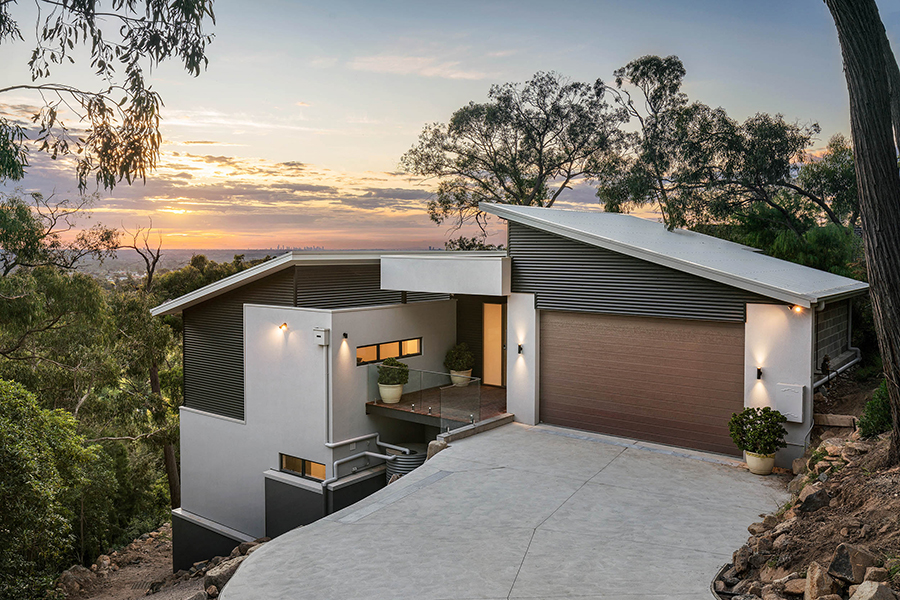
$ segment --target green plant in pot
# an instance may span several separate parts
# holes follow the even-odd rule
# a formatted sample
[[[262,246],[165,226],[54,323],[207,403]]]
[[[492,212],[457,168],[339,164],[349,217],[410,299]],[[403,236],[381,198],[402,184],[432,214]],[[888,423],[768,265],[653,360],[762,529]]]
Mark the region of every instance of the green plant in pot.
[[[450,371],[452,383],[457,386],[467,386],[471,381],[471,375],[475,362],[475,358],[465,341],[452,347],[447,353],[445,357],[444,366]]]
[[[768,407],[758,408],[747,407],[740,413],[734,413],[729,422],[729,429],[731,437],[738,448],[746,453],[746,459],[749,470],[753,473],[761,475],[767,475],[771,473],[774,467],[775,454],[778,449],[787,447],[784,438],[787,433],[783,425],[787,420],[783,414]]]
[[[378,375],[378,383],[380,395],[383,402],[393,404],[399,402],[403,392],[403,385],[409,382],[409,366],[395,358],[387,358],[377,367]]]

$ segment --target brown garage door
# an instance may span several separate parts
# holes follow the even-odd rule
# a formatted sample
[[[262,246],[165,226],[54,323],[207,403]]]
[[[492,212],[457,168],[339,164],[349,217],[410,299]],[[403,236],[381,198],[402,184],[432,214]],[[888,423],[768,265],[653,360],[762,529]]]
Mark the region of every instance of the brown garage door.
[[[727,423],[732,414],[743,409],[744,324],[729,323],[541,311],[540,418],[547,423],[728,454],[739,454],[729,437]]]

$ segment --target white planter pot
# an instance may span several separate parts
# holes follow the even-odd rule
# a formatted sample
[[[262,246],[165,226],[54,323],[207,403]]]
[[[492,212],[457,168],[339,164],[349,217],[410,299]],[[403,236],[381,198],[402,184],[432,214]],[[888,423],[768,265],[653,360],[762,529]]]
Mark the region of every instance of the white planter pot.
[[[384,403],[392,404],[399,403],[400,400],[403,393],[403,384],[388,385],[379,383],[378,385],[381,398]]]
[[[759,475],[769,475],[773,471],[775,460],[775,454],[765,455],[749,452],[745,452],[746,462],[751,473]]]
[[[472,368],[464,371],[458,371],[452,370],[450,371],[451,377],[451,381],[453,385],[462,387],[467,386],[471,383],[471,378]]]

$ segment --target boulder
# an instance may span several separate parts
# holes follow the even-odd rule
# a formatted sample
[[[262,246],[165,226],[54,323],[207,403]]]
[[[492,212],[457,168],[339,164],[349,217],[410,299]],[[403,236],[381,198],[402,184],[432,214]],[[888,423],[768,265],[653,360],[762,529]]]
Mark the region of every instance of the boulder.
[[[254,546],[250,548],[249,548],[246,555],[248,556],[263,547],[263,544],[258,544]]]
[[[206,588],[205,592],[208,598],[215,598],[219,595],[219,591],[217,587],[213,585],[211,585]]]
[[[784,579],[785,577],[790,575],[790,573],[785,567],[771,566],[767,564],[760,569],[759,574],[760,580],[766,583],[770,583],[777,582]]]
[[[793,540],[788,534],[780,534],[774,541],[772,545],[772,549],[778,552],[780,552],[784,550],[790,546]]]
[[[734,570],[737,575],[741,575],[749,570],[749,563],[752,553],[748,545],[744,545],[733,553],[733,560]]]
[[[773,557],[773,555],[769,553],[754,553],[750,558],[750,564],[754,569],[759,569],[767,565],[767,564]],[[767,580],[770,581],[781,577],[787,573],[783,573],[776,576],[772,576]]]
[[[748,530],[752,535],[756,536],[764,533],[768,530],[762,522],[753,523],[748,526]]]
[[[761,554],[771,553],[774,545],[772,539],[768,537],[759,537],[756,542],[755,551]]]
[[[246,555],[250,549],[259,544],[256,542],[243,542],[237,547],[241,555]]]
[[[431,459],[435,455],[448,447],[448,443],[442,439],[440,440],[432,440],[428,445],[427,452],[426,461]]]
[[[95,576],[90,570],[80,565],[75,565],[61,574],[57,581],[57,587],[61,589],[66,596],[71,596],[91,587],[94,581]]]
[[[776,537],[786,532],[798,522],[798,518],[796,517],[785,519],[774,528],[773,533]]]
[[[98,573],[105,573],[110,569],[111,565],[111,560],[109,555],[101,555],[97,557],[96,564]]]
[[[829,456],[840,456],[846,441],[842,438],[833,437],[823,441],[819,448],[824,449]]]
[[[868,568],[876,565],[877,557],[863,548],[842,543],[836,549],[828,569],[830,575],[852,584],[858,584],[863,582]]]
[[[806,585],[806,580],[798,578],[785,582],[784,587],[784,594],[791,596],[801,596],[805,593]]]
[[[817,600],[822,597],[833,593],[835,588],[833,580],[825,568],[817,562],[812,562],[807,569],[806,586],[804,594],[804,600]]]
[[[828,505],[831,498],[829,493],[824,487],[822,483],[815,483],[804,487],[799,497],[799,506],[797,507],[800,512],[813,512],[822,508]]]
[[[780,587],[773,584],[765,585],[762,591],[762,600],[785,600],[785,596],[782,595],[780,591]]]
[[[887,569],[873,566],[866,569],[866,572],[864,577],[864,581],[884,582],[888,582],[890,577]]]
[[[732,593],[736,595],[751,595],[758,596],[761,592],[762,587],[761,582],[747,579],[749,580],[743,580],[733,587]]]
[[[803,457],[799,457],[792,461],[792,471],[794,475],[798,475],[803,474],[807,471],[806,465],[806,461]]]
[[[240,556],[223,562],[207,572],[203,584],[205,589],[213,585],[218,589],[222,589],[236,571],[240,565],[246,558],[246,556]]]
[[[857,587],[850,600],[896,600],[896,597],[887,584],[881,582],[869,581],[865,581]]]

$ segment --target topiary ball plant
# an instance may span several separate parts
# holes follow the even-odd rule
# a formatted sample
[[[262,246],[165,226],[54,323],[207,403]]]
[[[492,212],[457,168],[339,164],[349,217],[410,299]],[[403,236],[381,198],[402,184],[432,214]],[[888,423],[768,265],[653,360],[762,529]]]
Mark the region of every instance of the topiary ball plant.
[[[378,375],[378,383],[384,385],[398,385],[407,384],[409,380],[409,366],[395,358],[387,358],[377,367]]]
[[[447,353],[445,357],[444,366],[451,371],[466,371],[473,368],[475,363],[475,358],[465,341],[452,347]]]
[[[734,413],[729,422],[729,429],[732,440],[740,450],[766,456],[774,454],[778,449],[788,446],[784,441],[786,431],[782,424],[787,421],[786,417],[781,413],[768,407],[758,408],[747,407],[740,413]]]

